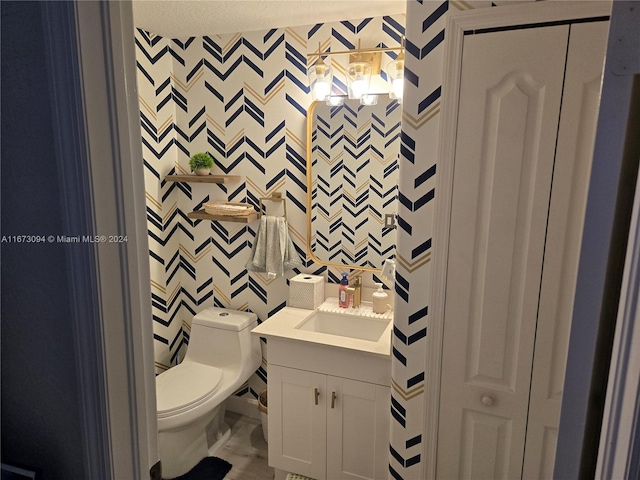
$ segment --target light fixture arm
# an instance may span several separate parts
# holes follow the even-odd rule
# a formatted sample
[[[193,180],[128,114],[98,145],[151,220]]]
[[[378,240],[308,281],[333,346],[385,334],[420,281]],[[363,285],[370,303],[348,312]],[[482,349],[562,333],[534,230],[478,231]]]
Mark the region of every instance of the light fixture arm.
[[[318,51],[317,53],[318,59],[316,63],[314,64],[317,66],[324,65],[324,64],[321,51],[321,44],[322,43],[318,42]],[[314,56],[316,55],[315,53],[313,54],[309,54],[308,57]]]
[[[308,58],[318,56],[318,58],[335,55],[353,54],[362,53],[371,53],[382,52],[397,51],[403,54],[405,49],[404,44],[404,35],[401,41],[401,46],[393,47],[359,48],[350,50],[338,51],[320,52],[320,47],[318,51],[307,55]]]

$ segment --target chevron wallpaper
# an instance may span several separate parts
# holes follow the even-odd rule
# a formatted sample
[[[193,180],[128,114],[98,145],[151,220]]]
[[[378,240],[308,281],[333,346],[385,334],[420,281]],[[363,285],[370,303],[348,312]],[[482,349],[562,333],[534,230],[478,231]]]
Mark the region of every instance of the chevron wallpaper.
[[[226,35],[169,39],[140,30],[136,31],[136,50],[149,235],[156,372],[160,372],[177,363],[189,338],[190,322],[195,313],[210,305],[256,312],[261,322],[286,305],[288,279],[300,272],[291,270],[284,278],[271,279],[244,269],[258,223],[243,224],[192,220],[185,215],[208,201],[221,200],[253,203],[257,208],[260,198],[279,190],[286,196],[290,233],[304,264],[304,273],[324,274],[334,281],[340,278],[340,271],[315,264],[306,257],[306,113],[311,103],[306,73],[308,52],[316,51],[320,42],[324,49],[343,50],[354,47],[360,38],[363,46],[398,46],[404,31],[404,15]],[[189,173],[189,155],[208,150],[215,158],[215,172],[241,176],[240,182],[223,184],[178,183],[164,181],[167,174]],[[257,396],[266,383],[266,361],[238,395]],[[281,214],[280,205],[265,201],[267,212]],[[344,82],[338,73],[335,85],[341,89]],[[384,65],[396,55],[388,54]]]
[[[368,266],[381,269],[384,259],[395,257],[396,229],[384,228],[384,214],[395,214],[397,209],[398,160],[400,139],[401,107],[396,100],[381,97],[376,106],[361,106],[357,100],[348,100],[340,107],[330,107],[323,103],[316,104],[313,111],[312,140],[313,189],[312,216],[313,226],[311,244],[318,259],[349,265]]]

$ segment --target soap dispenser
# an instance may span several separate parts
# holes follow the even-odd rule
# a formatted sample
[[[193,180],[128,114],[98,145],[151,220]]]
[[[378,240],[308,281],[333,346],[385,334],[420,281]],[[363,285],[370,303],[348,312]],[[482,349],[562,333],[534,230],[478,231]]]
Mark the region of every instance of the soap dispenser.
[[[349,301],[347,289],[348,287],[348,280],[347,273],[342,273],[342,278],[338,290],[338,295],[339,307],[344,308],[349,308]]]
[[[378,287],[377,291],[373,293],[372,298],[372,304],[373,312],[376,313],[381,314],[386,312],[388,307],[388,294],[384,291],[382,287],[382,283],[376,283],[377,287]]]

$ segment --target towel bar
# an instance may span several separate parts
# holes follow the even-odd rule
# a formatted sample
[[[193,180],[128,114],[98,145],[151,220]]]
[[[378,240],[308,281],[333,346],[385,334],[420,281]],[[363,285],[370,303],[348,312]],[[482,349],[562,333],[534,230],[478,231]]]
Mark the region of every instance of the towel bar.
[[[274,192],[268,197],[261,197],[259,200],[259,216],[261,217],[263,213],[263,201],[267,201],[284,202],[284,217],[287,221],[287,207],[286,198],[283,197],[281,192]]]

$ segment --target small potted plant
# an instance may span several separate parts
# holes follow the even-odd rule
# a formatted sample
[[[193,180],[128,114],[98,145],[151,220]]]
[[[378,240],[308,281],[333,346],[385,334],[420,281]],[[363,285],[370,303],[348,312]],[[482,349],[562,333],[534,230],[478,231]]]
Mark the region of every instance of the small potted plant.
[[[214,161],[210,154],[203,152],[194,154],[190,159],[189,164],[192,171],[197,175],[208,175],[210,171],[214,164]]]

